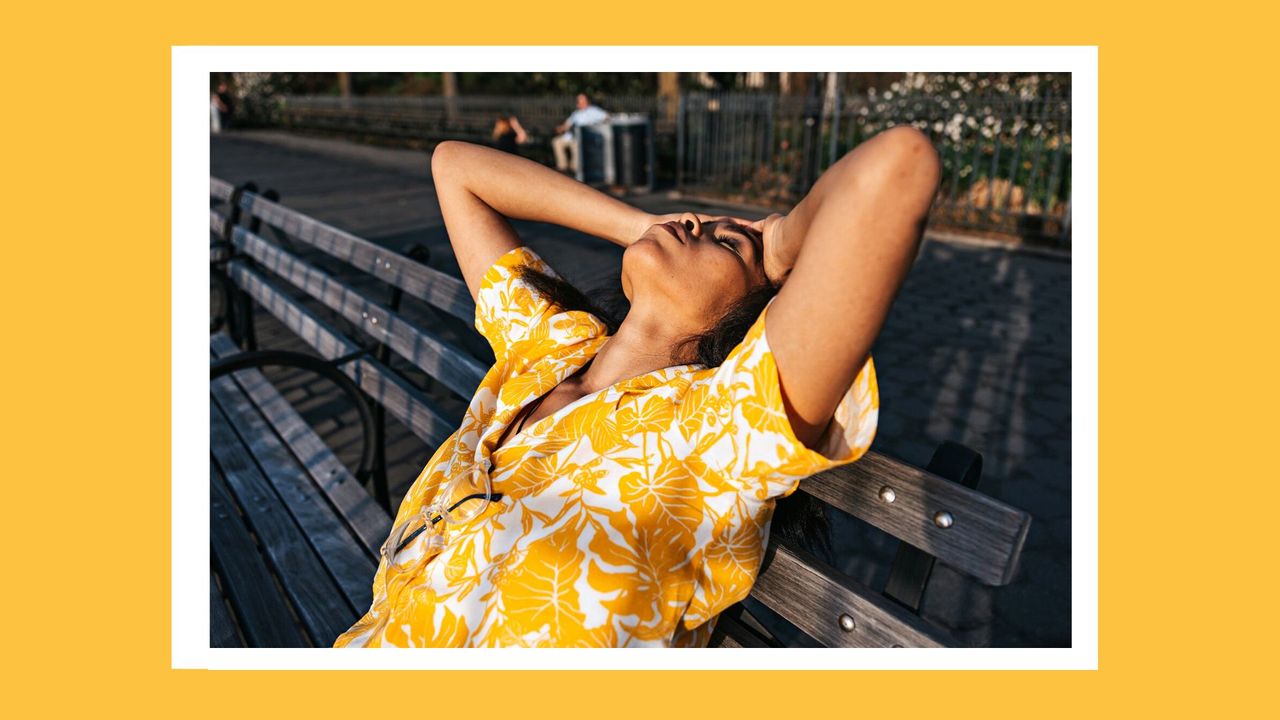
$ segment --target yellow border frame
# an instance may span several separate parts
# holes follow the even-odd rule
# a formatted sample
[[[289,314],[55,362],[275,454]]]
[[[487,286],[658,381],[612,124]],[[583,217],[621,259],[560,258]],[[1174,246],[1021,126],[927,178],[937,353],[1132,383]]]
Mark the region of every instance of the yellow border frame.
[[[721,7],[655,0],[641,6],[601,8],[490,3],[481,8],[404,3],[373,9],[343,3],[221,2],[212,7],[113,3],[84,8],[27,4],[7,12],[3,127],[8,258],[5,263],[6,374],[11,392],[5,529],[7,653],[16,667],[5,683],[41,715],[149,708],[167,715],[426,714],[586,716],[670,713],[785,717],[829,710],[838,715],[1075,716],[1086,710],[1228,716],[1254,707],[1271,684],[1255,648],[1269,649],[1274,632],[1260,603],[1270,566],[1247,552],[1274,546],[1274,465],[1247,452],[1274,444],[1276,390],[1269,348],[1253,339],[1274,337],[1274,319],[1249,315],[1272,306],[1277,247],[1265,213],[1273,183],[1250,183],[1276,159],[1273,148],[1247,146],[1251,117],[1269,117],[1273,24],[1218,4],[1212,16],[1173,9],[1143,14],[1112,3],[1036,6],[1014,3],[810,7],[744,2]],[[536,43],[1095,44],[1100,46],[1100,588],[1100,671],[1092,672],[980,673],[673,673],[514,672],[408,676],[403,673],[206,672],[169,670],[169,46],[177,44],[525,44]],[[1222,580],[1238,577],[1243,594]]]

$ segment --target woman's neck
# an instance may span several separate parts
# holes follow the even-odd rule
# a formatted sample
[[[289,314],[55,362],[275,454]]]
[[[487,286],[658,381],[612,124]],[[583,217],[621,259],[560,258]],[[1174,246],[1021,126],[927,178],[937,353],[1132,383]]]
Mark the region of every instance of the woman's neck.
[[[692,362],[688,357],[676,357],[673,350],[689,333],[673,332],[669,324],[649,315],[638,313],[633,307],[614,334],[603,344],[584,373],[577,380],[584,394],[594,392],[631,378],[647,374],[656,370]]]

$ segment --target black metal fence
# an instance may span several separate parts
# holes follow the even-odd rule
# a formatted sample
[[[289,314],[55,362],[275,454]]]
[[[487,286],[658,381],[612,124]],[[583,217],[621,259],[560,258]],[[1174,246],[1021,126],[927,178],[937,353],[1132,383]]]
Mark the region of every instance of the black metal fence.
[[[955,92],[894,93],[800,97],[757,93],[685,93],[675,102],[659,96],[611,96],[592,99],[611,113],[642,113],[653,119],[659,182],[671,183],[682,191],[760,205],[790,205],[802,198],[824,169],[863,140],[893,125],[913,125],[929,134],[943,161],[943,177],[930,226],[1000,233],[1064,247],[1070,247],[1071,104],[1069,95],[1030,96],[1007,93],[971,94]],[[290,129],[326,132],[423,146],[449,138],[488,142],[499,113],[514,113],[531,136],[526,155],[549,162],[549,138],[573,108],[573,97],[468,96],[460,97],[385,97],[285,96],[279,100],[275,122]]]
[[[782,206],[800,200],[824,169],[863,140],[891,126],[912,125],[928,133],[943,162],[943,179],[931,218],[931,225],[1006,233],[1063,246],[1070,245],[1070,99],[1066,97],[1023,98],[1000,96],[954,98],[930,96],[803,98],[741,93],[690,93],[681,98],[677,127],[678,185],[688,191],[718,194],[736,201]]]
[[[484,139],[490,137],[499,114],[514,114],[533,139],[549,139],[556,125],[564,121],[574,108],[575,96],[523,97],[518,96],[390,97],[284,96],[280,101],[277,120],[287,127],[299,129],[330,130],[420,140],[456,138]],[[677,116],[675,104],[657,96],[603,96],[592,101],[612,113],[643,113],[655,121],[657,133],[674,134]]]

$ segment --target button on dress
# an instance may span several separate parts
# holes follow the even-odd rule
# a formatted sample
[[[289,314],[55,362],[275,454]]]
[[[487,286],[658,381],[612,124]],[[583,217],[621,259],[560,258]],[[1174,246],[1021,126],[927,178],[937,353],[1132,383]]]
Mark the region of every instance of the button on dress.
[[[476,327],[491,345],[496,359],[471,400],[460,428],[438,448],[401,502],[396,525],[431,505],[449,480],[465,473],[471,481],[486,474],[498,498],[467,522],[443,523],[443,544],[421,556],[427,561],[389,568],[384,557],[374,578],[372,607],[334,642],[335,647],[523,646],[630,647],[706,646],[718,613],[747,596],[759,570],[775,500],[793,493],[803,478],[859,459],[873,443],[879,404],[875,370],[870,356],[847,390],[819,444],[811,450],[795,437],[784,407],[775,363],[765,333],[766,308],[720,367],[691,364],[659,369],[587,395],[515,433],[495,452],[499,439],[521,410],[584,366],[608,339],[606,325],[588,312],[562,310],[517,276],[516,269],[525,264],[555,275],[535,251],[523,245],[504,254],[484,275],[476,302]]]

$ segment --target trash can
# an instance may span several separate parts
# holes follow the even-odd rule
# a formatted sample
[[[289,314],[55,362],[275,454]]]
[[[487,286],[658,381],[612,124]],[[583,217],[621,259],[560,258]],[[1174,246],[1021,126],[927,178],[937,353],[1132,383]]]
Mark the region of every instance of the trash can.
[[[575,126],[573,130],[575,139],[576,149],[574,160],[576,180],[591,185],[612,185],[615,181],[612,130],[609,124],[598,124],[586,126]]]
[[[612,139],[615,175],[614,184],[629,188],[645,187],[652,189],[652,127],[648,116],[641,114],[625,114],[611,116],[609,124],[612,130]]]
[[[587,126],[576,126],[573,130],[578,150],[575,156],[575,176],[581,182],[594,185],[621,186],[628,189],[642,188],[652,190],[654,175],[652,124],[648,116],[641,114],[615,114],[605,123]]]

